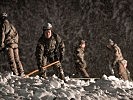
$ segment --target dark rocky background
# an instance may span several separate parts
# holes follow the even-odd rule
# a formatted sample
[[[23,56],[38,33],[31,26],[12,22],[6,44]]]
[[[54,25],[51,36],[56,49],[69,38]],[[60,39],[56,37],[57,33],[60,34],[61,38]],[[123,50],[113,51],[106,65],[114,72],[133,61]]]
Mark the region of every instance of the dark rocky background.
[[[133,76],[133,51],[132,53],[133,47],[132,48],[133,42],[133,0],[0,0],[0,12],[7,12],[9,16],[9,19],[16,27],[20,37],[20,42],[19,47],[21,60],[23,64],[25,72],[27,73],[32,70],[37,68],[34,54],[38,38],[39,38],[42,32],[42,27],[45,22],[50,22],[53,26],[56,33],[60,34],[64,41],[66,46],[66,50],[65,57],[63,63],[64,70],[66,74],[70,74],[75,72],[73,64],[72,53],[73,48],[76,44],[78,40],[82,38],[87,41],[86,58],[88,66],[88,71],[91,77],[101,77],[104,73],[108,75],[110,74],[109,69],[109,64],[108,57],[109,51],[106,47],[109,38],[113,39],[120,47],[122,49],[123,55],[128,62],[128,68],[131,73],[132,78]],[[9,70],[9,67],[7,63],[7,58],[2,52],[0,55],[0,71]]]

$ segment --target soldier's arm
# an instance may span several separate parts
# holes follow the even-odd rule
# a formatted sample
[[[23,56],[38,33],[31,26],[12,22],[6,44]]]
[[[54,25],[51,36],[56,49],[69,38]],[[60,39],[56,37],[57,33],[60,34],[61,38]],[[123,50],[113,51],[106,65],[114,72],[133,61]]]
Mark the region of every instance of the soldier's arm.
[[[64,56],[65,48],[64,42],[62,40],[59,46],[60,48],[60,52],[62,56]]]
[[[120,47],[119,47],[116,45],[118,44],[114,45],[114,48],[116,52],[115,51],[116,61],[124,59],[123,58],[123,57]]]
[[[41,67],[42,65],[42,60],[44,52],[44,48],[42,44],[40,43],[37,44],[37,45],[35,54],[37,62],[38,67]]]
[[[14,42],[18,44],[19,39],[18,32],[15,37],[15,38]]]
[[[5,29],[5,25],[3,25],[2,29],[1,38],[1,42],[0,47],[3,48],[4,48],[4,47],[5,43],[4,45],[5,37],[5,32],[4,34]]]
[[[115,45],[114,43],[114,48],[117,54],[121,54],[121,50],[116,43]]]
[[[11,41],[12,39],[14,40],[10,42],[17,43],[18,45],[19,38],[18,33],[15,27],[11,24],[10,23],[11,29],[10,33],[11,31]]]
[[[59,42],[59,49],[60,57],[60,61],[62,61],[64,56],[65,50],[65,45],[63,41],[60,37],[61,36],[56,36],[59,38],[57,38]]]
[[[116,59],[113,63],[113,67],[115,67],[115,66],[118,61]]]

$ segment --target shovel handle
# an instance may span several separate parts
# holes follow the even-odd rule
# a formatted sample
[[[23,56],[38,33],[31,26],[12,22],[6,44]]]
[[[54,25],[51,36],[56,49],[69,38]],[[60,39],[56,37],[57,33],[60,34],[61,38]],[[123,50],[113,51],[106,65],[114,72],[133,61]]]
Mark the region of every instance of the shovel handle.
[[[56,61],[43,67],[41,68],[45,69],[55,64],[60,63],[60,61]],[[28,77],[33,74],[39,71],[40,70],[35,70],[31,72],[30,73],[25,75],[24,78]]]

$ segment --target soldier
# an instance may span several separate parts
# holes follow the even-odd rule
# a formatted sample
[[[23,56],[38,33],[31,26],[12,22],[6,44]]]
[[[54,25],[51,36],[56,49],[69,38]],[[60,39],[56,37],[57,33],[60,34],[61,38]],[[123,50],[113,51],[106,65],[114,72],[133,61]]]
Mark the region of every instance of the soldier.
[[[75,48],[74,55],[75,65],[76,71],[77,71],[75,75],[76,77],[80,75],[81,72],[81,75],[85,78],[89,78],[89,74],[87,72],[85,68],[87,67],[86,64],[86,62],[84,58],[84,51],[86,44],[85,46],[85,42],[86,41],[82,40],[78,43],[80,44]]]
[[[23,67],[20,60],[19,56],[18,43],[18,34],[15,28],[7,19],[7,15],[6,13],[2,13],[0,16],[0,39],[1,37],[0,42],[0,48],[1,50],[5,50],[7,54],[11,70],[12,71],[14,75],[23,76],[24,76],[24,72]]]
[[[130,73],[127,69],[127,60],[125,60],[122,54],[121,50],[116,43],[114,43],[110,38],[109,40],[109,45],[107,45],[108,48],[112,50],[114,54],[113,53],[114,59],[114,61],[112,65],[113,68],[118,70],[118,73],[119,77],[120,77],[124,80],[130,80]],[[117,74],[116,72],[115,73]]]
[[[35,52],[37,62],[38,70],[39,68],[39,73],[40,77],[46,78],[46,70],[43,70],[43,68],[41,68],[47,64],[47,63],[51,63],[55,61],[59,61],[58,60],[61,62],[63,60],[65,48],[64,44],[62,40],[59,35],[54,33],[52,30],[52,25],[49,23],[47,23],[47,24],[43,26],[43,33],[41,37],[39,38],[38,43],[36,49],[36,54]],[[53,64],[53,69],[55,73],[55,75],[56,75],[61,79],[65,81],[64,73],[62,68],[61,63],[59,63],[54,65]]]

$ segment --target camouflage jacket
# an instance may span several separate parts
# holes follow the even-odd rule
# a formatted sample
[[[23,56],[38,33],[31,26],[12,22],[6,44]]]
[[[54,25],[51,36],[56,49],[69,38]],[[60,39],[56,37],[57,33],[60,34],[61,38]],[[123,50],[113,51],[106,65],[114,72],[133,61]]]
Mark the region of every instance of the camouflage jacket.
[[[113,45],[114,53],[115,60],[113,64],[114,65],[118,62],[124,60],[121,50],[117,45],[118,44],[115,44]]]
[[[4,22],[0,24],[0,45],[1,47],[4,43],[5,46],[10,45],[15,43],[16,45],[18,42],[18,34],[15,28],[12,24],[10,24],[8,20],[5,20]]]
[[[37,64],[38,66],[42,66],[42,61],[43,63],[42,59],[43,61],[43,56],[49,58],[53,57],[56,61],[56,58],[58,60],[62,59],[60,58],[64,56],[65,46],[62,40],[59,35],[52,33],[52,35],[50,39],[45,38],[45,36],[43,35],[39,38],[36,49],[35,55],[37,60]]]

